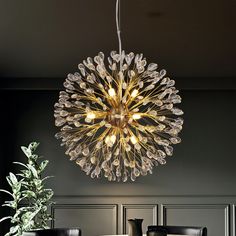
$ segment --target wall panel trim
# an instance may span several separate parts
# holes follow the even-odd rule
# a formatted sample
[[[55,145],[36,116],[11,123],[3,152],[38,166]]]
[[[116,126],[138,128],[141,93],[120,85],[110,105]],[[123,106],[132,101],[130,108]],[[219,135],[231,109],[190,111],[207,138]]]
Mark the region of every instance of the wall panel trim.
[[[118,205],[116,204],[53,204],[51,208],[51,214],[53,219],[55,219],[55,211],[58,209],[109,209],[113,210],[113,216],[114,220],[113,221],[113,225],[115,228],[115,234],[118,234]],[[55,224],[54,220],[52,220],[51,223],[51,228],[54,228]]]
[[[225,231],[225,235],[223,236],[230,236],[230,205],[228,204],[162,204],[161,207],[161,223],[162,225],[166,225],[167,223],[167,210],[170,209],[204,209],[202,210],[209,209],[223,209],[224,211],[224,217]]]
[[[63,196],[57,195],[53,200],[57,202],[56,206],[51,207],[53,208],[62,207],[71,208],[78,207],[88,207],[90,206],[95,207],[99,205],[103,207],[107,207],[110,209],[116,208],[116,230],[119,234],[123,234],[126,226],[124,220],[126,217],[126,209],[145,209],[153,211],[154,224],[159,224],[161,225],[166,223],[166,219],[167,209],[201,209],[205,210],[218,209],[222,210],[222,216],[224,220],[224,234],[219,236],[235,236],[236,228],[235,216],[236,206],[236,195],[210,195],[205,196],[201,195],[188,195],[178,196],[168,195],[136,196],[130,195],[126,196],[112,195],[114,196],[107,195],[103,195]]]
[[[232,232],[233,236],[236,236],[236,206],[234,203],[232,207],[233,208],[232,213]]]
[[[130,209],[151,209],[152,211],[153,225],[157,225],[158,223],[158,205],[152,204],[125,204],[121,206],[122,211],[121,216],[121,226],[122,232],[123,234],[127,234],[126,230],[127,222],[127,210]]]

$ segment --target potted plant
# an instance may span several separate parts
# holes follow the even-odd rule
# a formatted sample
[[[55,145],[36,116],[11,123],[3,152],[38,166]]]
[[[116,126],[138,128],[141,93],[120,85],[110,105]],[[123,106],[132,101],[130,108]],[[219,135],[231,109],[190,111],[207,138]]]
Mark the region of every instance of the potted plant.
[[[23,232],[40,229],[48,229],[48,222],[52,219],[48,211],[49,206],[54,202],[51,201],[53,194],[52,189],[45,188],[45,181],[52,176],[43,177],[43,173],[49,161],[47,160],[43,160],[42,157],[38,156],[35,152],[39,144],[40,143],[35,142],[31,142],[28,147],[21,146],[21,148],[27,158],[27,163],[15,162],[14,163],[24,168],[19,171],[21,172],[16,174],[10,173],[6,178],[11,190],[9,191],[2,189],[0,191],[8,194],[11,198],[11,200],[7,201],[6,200],[2,206],[6,206],[11,208],[12,215],[4,217],[0,221],[1,222],[5,220],[10,220],[11,224],[9,231],[5,236],[22,236]]]

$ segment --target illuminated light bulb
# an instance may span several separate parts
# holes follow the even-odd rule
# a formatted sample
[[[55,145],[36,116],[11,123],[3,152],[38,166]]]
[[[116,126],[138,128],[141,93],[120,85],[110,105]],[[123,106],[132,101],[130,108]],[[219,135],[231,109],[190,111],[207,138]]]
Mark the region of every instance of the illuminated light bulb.
[[[132,115],[132,117],[134,120],[142,118],[141,117],[141,115],[137,113],[136,113]]]
[[[112,147],[114,144],[116,140],[116,136],[114,135],[110,136],[107,136],[105,139],[105,143],[106,143],[108,147]]]
[[[137,136],[132,136],[131,135],[130,140],[132,143],[132,144],[136,144],[138,141],[136,137]]]
[[[110,141],[114,144],[116,140],[116,135],[111,135],[110,137]]]
[[[110,137],[108,135],[105,139],[105,143],[108,144],[110,141]]]
[[[131,94],[131,98],[132,96],[133,98],[137,96],[138,94],[138,90],[136,89],[134,89]]]
[[[87,114],[87,118],[90,119],[95,119],[96,115],[92,112],[88,112]]]
[[[114,97],[116,94],[115,90],[112,88],[111,87],[108,91],[108,94],[112,97]]]

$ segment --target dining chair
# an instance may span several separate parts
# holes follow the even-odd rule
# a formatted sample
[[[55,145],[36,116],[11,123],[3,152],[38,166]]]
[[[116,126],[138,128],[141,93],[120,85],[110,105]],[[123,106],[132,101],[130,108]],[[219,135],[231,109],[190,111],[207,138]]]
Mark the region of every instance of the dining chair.
[[[153,226],[148,226],[148,232],[152,232],[165,231],[167,234],[172,235],[178,235],[195,236],[207,236],[207,228],[205,227],[200,227],[176,226],[159,226],[151,225]]]
[[[77,228],[56,228],[54,229],[50,229],[38,230],[27,232],[24,233],[23,236],[81,236],[81,229]]]

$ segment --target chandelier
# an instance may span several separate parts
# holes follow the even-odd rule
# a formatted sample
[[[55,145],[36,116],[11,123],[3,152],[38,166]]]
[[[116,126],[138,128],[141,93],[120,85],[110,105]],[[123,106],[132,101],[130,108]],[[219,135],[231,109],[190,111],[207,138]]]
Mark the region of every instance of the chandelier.
[[[155,62],[148,64],[142,54],[126,53],[122,50],[121,45],[119,14],[120,10],[120,0],[116,0],[116,22],[119,45],[119,52],[112,51],[106,61],[105,55],[101,52],[93,58],[89,57],[78,65],[79,72],[68,75],[64,83],[65,90],[60,92],[59,100],[55,105],[55,125],[62,128],[55,136],[62,141],[61,145],[66,147],[66,154],[80,166],[82,170],[93,178],[104,176],[110,181],[121,181],[125,182],[130,178],[133,182],[140,175],[144,176],[152,172],[154,166],[165,164],[167,156],[173,156],[173,145],[182,142],[178,134],[182,129],[183,119],[177,116],[183,115],[183,111],[174,105],[182,102],[177,90],[174,86],[176,82],[168,77],[164,69],[157,71],[158,66]]]

